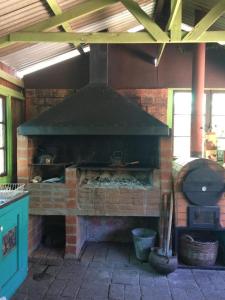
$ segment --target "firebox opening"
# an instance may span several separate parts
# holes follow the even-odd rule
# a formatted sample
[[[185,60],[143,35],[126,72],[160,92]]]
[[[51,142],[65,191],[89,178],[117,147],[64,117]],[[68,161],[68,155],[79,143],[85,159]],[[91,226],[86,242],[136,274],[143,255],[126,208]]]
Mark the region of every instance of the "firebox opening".
[[[42,243],[45,247],[50,248],[58,249],[62,250],[65,249],[65,216],[44,216],[43,219],[43,226]]]
[[[55,216],[30,216],[30,223],[35,221],[34,225],[37,225],[38,228],[34,228],[34,229],[30,234],[29,239],[32,244],[33,241],[33,245],[30,245],[30,260],[33,262],[37,262],[41,260],[42,264],[47,265],[57,265],[61,264],[65,251],[65,216],[53,215]],[[34,236],[36,231],[38,231],[38,238]],[[38,223],[34,220],[38,217],[39,221]]]
[[[101,216],[79,216],[80,237],[80,241],[79,250],[88,242],[110,242],[131,243],[132,239],[131,230],[135,228],[141,227],[148,228],[152,229],[158,232],[159,218],[155,217],[119,217],[111,216],[113,217]]]
[[[150,136],[106,136],[46,136],[36,137],[33,139],[35,146],[30,175],[30,182],[36,182],[35,179],[48,182],[53,178],[57,179],[57,182],[64,182],[65,176],[65,168],[70,165],[75,165],[79,167],[100,168],[124,168],[129,171],[129,170],[149,168],[150,169],[159,169],[159,137]]]

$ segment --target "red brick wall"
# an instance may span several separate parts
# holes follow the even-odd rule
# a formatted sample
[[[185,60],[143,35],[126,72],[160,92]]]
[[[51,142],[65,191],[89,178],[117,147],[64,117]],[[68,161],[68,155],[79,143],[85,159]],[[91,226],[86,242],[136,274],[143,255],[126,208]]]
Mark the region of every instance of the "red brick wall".
[[[37,248],[40,244],[42,237],[42,216],[38,216],[30,215],[29,218],[28,233],[29,249],[28,247],[29,254]]]
[[[26,89],[25,95],[26,99],[26,119],[29,120],[34,118],[38,116],[38,115],[51,107],[52,107],[64,100],[65,97],[72,93],[72,90],[62,89],[42,89],[38,90],[34,89]]]
[[[122,90],[118,90],[121,94],[128,97],[134,101],[138,102],[141,107],[147,112],[162,122],[166,124],[167,122],[167,109],[168,93],[168,89],[126,89]],[[172,136],[168,137],[160,137],[160,167],[161,189],[161,196],[165,192],[171,192],[171,187],[172,153]]]

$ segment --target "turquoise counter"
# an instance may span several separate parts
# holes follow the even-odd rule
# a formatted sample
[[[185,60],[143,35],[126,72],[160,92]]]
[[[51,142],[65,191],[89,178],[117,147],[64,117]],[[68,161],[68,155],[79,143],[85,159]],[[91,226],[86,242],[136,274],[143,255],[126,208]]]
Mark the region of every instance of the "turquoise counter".
[[[27,193],[23,193],[25,194],[21,195],[0,207],[0,297],[4,296],[7,297],[7,300],[11,298],[11,297],[27,276],[28,266],[28,209],[29,197]]]

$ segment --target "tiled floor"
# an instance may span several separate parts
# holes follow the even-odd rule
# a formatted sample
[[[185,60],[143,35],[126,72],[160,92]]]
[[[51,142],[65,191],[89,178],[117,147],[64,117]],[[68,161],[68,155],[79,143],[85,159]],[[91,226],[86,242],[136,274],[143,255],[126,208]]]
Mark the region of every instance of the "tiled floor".
[[[80,261],[72,260],[65,260],[58,266],[49,266],[38,264],[32,264],[30,267],[29,276],[13,298],[13,300],[72,300],[141,300],[220,300],[225,299],[225,271],[217,271],[189,270],[179,269],[168,276],[162,276],[155,273],[150,267],[148,263],[141,264],[136,260],[131,246],[121,244],[105,243],[89,243]]]

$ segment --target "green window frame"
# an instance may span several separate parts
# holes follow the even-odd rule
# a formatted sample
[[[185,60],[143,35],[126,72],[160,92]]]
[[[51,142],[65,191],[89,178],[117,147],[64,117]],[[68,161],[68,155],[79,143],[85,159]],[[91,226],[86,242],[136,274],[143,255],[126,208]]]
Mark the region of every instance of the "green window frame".
[[[7,173],[7,165],[6,161],[7,155],[6,150],[7,152],[7,143],[6,139],[7,133],[6,135],[7,130],[6,125],[7,124],[6,119],[6,101],[5,97],[0,94],[0,175],[1,177],[6,175]]]
[[[26,99],[22,93],[7,87],[0,84],[0,95],[2,95],[5,99],[5,109],[6,131],[6,139],[5,137],[6,145],[6,155],[5,159],[6,169],[6,173],[1,176],[0,177],[0,184],[8,183],[12,182],[13,176],[13,146],[14,148],[13,141],[13,130],[12,109],[12,98],[15,98],[22,101]],[[0,73],[0,79],[1,77],[1,71]]]

